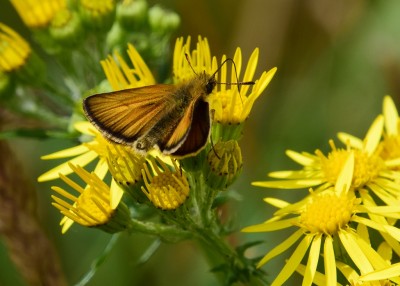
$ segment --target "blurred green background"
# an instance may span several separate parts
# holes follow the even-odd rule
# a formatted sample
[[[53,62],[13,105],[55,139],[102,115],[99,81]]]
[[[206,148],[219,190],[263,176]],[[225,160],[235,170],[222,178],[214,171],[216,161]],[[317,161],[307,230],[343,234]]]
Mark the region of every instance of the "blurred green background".
[[[275,0],[216,0],[194,1],[164,0],[158,3],[177,12],[181,17],[181,26],[176,36],[192,35],[195,40],[199,34],[208,38],[213,55],[220,57],[223,53],[232,56],[237,46],[241,46],[245,63],[255,47],[261,48],[257,76],[276,65],[278,71],[268,88],[256,103],[246,125],[244,136],[241,143],[244,160],[244,169],[242,175],[232,188],[242,196],[241,201],[230,205],[227,215],[236,220],[238,228],[267,220],[275,210],[263,203],[262,198],[268,196],[277,196],[293,202],[306,194],[307,190],[297,191],[277,191],[252,187],[251,182],[266,179],[269,171],[299,168],[284,155],[286,149],[313,152],[316,148],[328,153],[328,140],[335,137],[337,132],[344,131],[362,138],[375,117],[381,112],[383,95],[389,94],[399,104],[400,87],[400,1],[394,0],[379,1]],[[88,285],[152,285],[159,286],[176,285],[218,285],[205,260],[194,244],[187,242],[175,245],[163,244],[145,265],[137,265],[138,259],[155,238],[147,236],[122,234],[109,256]],[[41,184],[36,183],[40,215],[44,228],[58,249],[69,284],[74,285],[88,270],[93,260],[101,253],[111,236],[98,231],[75,226],[65,235],[61,235],[58,223],[61,217],[58,211],[50,205],[51,183]],[[35,184],[37,176],[54,166],[55,162],[43,162],[38,157],[71,145],[59,140],[37,141],[24,139],[10,142],[26,168],[25,171]],[[249,256],[262,255],[286,237],[287,233],[280,232],[276,234],[238,234],[232,238],[236,243],[253,240],[265,240],[263,244],[249,252]],[[5,247],[0,242],[0,285],[24,285],[8,256]],[[27,33],[7,0],[0,0],[0,20],[23,34]],[[284,259],[288,257],[286,253],[262,267],[270,274],[271,281],[282,267]],[[287,285],[297,285],[295,276]]]

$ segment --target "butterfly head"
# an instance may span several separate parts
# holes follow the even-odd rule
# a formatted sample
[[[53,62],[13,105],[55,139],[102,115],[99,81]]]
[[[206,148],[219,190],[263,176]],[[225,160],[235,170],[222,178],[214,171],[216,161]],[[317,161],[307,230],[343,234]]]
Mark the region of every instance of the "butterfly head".
[[[206,91],[206,95],[211,94],[217,83],[217,82],[214,76],[210,76],[208,80],[205,87]]]

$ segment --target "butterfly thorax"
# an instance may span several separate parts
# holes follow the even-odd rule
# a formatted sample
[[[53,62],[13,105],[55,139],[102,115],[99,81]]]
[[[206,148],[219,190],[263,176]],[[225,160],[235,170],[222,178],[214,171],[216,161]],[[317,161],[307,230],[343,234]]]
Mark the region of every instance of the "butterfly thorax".
[[[201,98],[205,100],[208,95],[211,94],[217,83],[214,77],[207,74],[207,73],[203,72],[196,76],[179,84],[176,91],[174,95],[174,99],[182,102],[184,106],[187,102],[196,101]]]

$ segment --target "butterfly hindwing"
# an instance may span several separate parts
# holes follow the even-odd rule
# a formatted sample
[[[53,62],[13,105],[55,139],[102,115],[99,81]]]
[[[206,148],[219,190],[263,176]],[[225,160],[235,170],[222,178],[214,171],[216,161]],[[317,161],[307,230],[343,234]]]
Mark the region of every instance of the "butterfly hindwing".
[[[210,131],[210,123],[209,104],[201,99],[196,102],[193,102],[187,109],[177,125],[168,136],[164,137],[168,140],[160,143],[160,150],[178,157],[190,154],[194,154],[201,150],[207,143]]]

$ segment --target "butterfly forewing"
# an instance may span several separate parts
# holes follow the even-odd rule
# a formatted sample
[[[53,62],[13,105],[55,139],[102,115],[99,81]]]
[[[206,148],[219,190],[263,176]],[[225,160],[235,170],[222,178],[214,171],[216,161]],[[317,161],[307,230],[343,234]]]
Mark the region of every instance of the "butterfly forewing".
[[[161,85],[156,85],[124,90],[91,96],[84,100],[84,109],[87,116],[91,122],[101,130],[106,137],[118,143],[128,143],[133,142],[143,135],[162,117],[162,113],[173,105],[173,100],[170,96],[177,88],[173,85]]]

